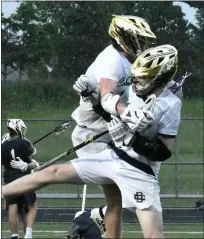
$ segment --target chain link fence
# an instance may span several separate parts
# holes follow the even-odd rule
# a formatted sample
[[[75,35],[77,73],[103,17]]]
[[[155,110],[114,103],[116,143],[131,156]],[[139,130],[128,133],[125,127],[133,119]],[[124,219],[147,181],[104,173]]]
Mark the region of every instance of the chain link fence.
[[[159,179],[161,187],[161,198],[169,199],[174,198],[203,198],[203,171],[204,167],[203,154],[203,124],[204,118],[183,118],[181,122],[179,133],[178,135],[174,153],[171,159],[163,163],[162,162],[160,177]],[[69,117],[65,119],[22,119],[25,121],[28,128],[27,137],[32,141],[34,141],[51,131],[60,123],[67,120],[71,120],[71,126],[63,133],[59,135],[52,135],[43,140],[36,145],[37,151],[37,155],[36,159],[42,164],[54,157],[71,148],[72,148],[71,133],[74,130],[75,122]],[[67,184],[61,184],[60,186],[56,185],[51,185],[38,191],[37,195],[39,199],[78,199],[82,198],[83,186],[74,186],[76,185],[67,186]],[[87,198],[94,199],[104,198],[104,196],[97,185],[89,185],[88,188]],[[5,125],[6,119],[2,119],[2,133],[6,133],[6,129]],[[66,158],[66,161],[71,159],[76,158],[75,153]]]

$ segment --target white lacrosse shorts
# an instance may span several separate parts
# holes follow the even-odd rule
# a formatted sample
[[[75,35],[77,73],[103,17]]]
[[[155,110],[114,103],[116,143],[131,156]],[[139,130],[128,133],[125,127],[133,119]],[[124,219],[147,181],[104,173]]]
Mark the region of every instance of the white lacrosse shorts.
[[[120,189],[122,196],[123,204],[123,208],[127,208],[133,211],[136,209],[146,209],[153,205],[159,212],[162,212],[162,209],[160,201],[160,189],[158,181],[156,177],[152,175],[150,175],[131,165],[118,157],[112,149],[107,149],[102,152],[94,155],[89,155],[89,157],[85,157],[72,160],[71,162],[77,173],[83,182],[86,184],[94,183],[95,184],[109,184],[116,183]]]
[[[106,134],[93,142],[87,145],[76,151],[77,156],[81,158],[82,157],[89,157],[89,155],[94,155],[103,151],[108,148],[107,142],[111,141],[109,134]],[[74,147],[80,144],[85,141],[92,136],[96,135],[103,131],[98,132],[94,132],[93,130],[86,128],[81,127],[77,125],[73,131],[72,134],[72,142]]]

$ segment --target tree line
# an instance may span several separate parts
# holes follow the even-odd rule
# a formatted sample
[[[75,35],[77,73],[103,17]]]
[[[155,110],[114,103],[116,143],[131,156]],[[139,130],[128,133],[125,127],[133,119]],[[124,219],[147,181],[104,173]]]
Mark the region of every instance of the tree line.
[[[180,6],[174,5],[172,1],[154,2],[150,1],[96,2],[76,2],[54,1],[42,2],[44,1],[24,1],[20,5],[16,12],[6,19],[2,13],[2,77],[3,95],[2,99],[8,95],[12,86],[7,81],[8,74],[17,70],[19,79],[26,79],[21,85],[18,89],[25,93],[25,90],[37,92],[38,97],[42,97],[46,100],[52,97],[56,101],[57,96],[59,101],[67,93],[68,98],[72,89],[72,85],[79,75],[85,72],[87,68],[98,54],[101,51],[109,44],[108,28],[113,14],[135,15],[145,18],[158,38],[157,44],[172,44],[179,50],[179,63],[178,74],[182,74],[186,71],[193,73],[187,81],[184,88],[184,96],[189,97],[200,97],[203,93],[204,69],[204,3],[191,1],[186,3],[197,9],[196,18],[198,23],[196,27],[187,21],[182,11]],[[62,91],[63,95],[58,92]],[[24,88],[22,91],[22,84]]]

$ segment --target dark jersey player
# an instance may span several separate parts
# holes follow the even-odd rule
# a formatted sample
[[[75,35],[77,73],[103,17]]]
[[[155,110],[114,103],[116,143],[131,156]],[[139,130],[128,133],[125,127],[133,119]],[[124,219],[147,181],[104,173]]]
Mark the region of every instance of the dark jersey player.
[[[104,222],[104,214],[102,206],[101,208],[92,209],[92,210],[87,212],[83,212],[81,211],[76,213],[74,220],[72,223],[71,227],[68,231],[68,234],[67,239],[101,239],[106,238],[106,230]],[[96,213],[100,215],[95,215],[95,209],[98,212]]]
[[[32,158],[36,154],[36,150],[30,141],[25,138],[26,130],[27,128],[23,121],[19,119],[11,119],[7,121],[7,126],[9,133],[5,134],[2,139],[1,150],[1,156],[2,160],[1,163],[3,166],[3,175],[4,183],[7,184],[31,172],[31,170],[39,166],[39,164]],[[6,208],[8,211],[9,222],[11,234],[11,238],[18,238],[18,213],[21,217],[24,225],[25,237],[23,238],[32,238],[32,226],[35,220],[37,210],[35,202],[36,198],[35,192],[30,194],[19,197],[17,197],[6,201]]]

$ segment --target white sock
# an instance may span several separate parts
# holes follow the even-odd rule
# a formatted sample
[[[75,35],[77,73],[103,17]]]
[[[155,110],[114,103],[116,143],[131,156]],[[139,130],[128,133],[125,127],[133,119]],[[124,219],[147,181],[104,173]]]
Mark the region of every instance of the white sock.
[[[12,234],[11,237],[18,237],[18,234],[16,233],[14,234]]]
[[[25,238],[32,238],[32,228],[28,227],[26,229]]]

